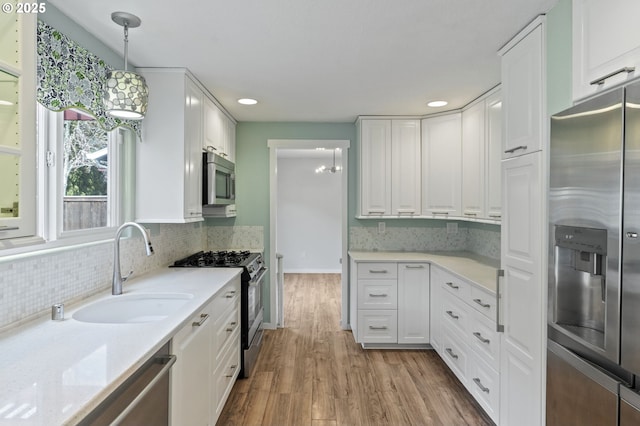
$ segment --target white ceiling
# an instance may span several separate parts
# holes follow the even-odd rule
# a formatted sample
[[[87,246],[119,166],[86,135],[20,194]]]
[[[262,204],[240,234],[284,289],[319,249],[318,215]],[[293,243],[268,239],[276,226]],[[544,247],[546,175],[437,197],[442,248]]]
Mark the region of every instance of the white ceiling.
[[[500,64],[496,51],[540,13],[547,12],[559,0],[188,0],[178,1],[156,0],[114,0],[104,1],[68,0],[48,0],[55,6],[117,52],[122,52],[122,29],[110,20],[112,11],[130,12],[142,18],[142,26],[129,31],[129,60],[134,66],[187,67],[203,83],[238,121],[278,121],[353,122],[358,115],[421,115],[462,107],[500,82]],[[435,99],[449,100],[449,106],[436,109],[428,108],[425,102]],[[241,97],[252,97],[260,100],[256,106],[243,106],[235,102]]]

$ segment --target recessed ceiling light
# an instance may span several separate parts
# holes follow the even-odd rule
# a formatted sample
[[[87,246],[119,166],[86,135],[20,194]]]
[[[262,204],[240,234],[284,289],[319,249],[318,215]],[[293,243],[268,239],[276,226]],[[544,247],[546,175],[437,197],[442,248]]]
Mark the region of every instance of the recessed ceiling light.
[[[245,105],[253,105],[257,104],[257,100],[249,98],[241,98],[243,99],[238,99],[238,103]]]
[[[0,99],[0,106],[11,106],[15,104],[13,103],[12,102]]]
[[[449,103],[446,101],[438,100],[436,101],[432,101],[427,103],[427,106],[432,107],[440,107],[445,106]]]

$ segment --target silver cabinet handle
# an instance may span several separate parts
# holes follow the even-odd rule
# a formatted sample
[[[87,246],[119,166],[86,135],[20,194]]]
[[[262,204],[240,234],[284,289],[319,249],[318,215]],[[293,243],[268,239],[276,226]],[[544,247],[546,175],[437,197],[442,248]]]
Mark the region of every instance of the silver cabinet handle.
[[[479,340],[483,343],[488,344],[490,343],[490,339],[483,338],[480,332],[473,332],[473,335]]]
[[[424,269],[424,265],[405,265],[405,268],[408,269]]]
[[[369,326],[369,329],[374,330],[385,330],[389,328],[386,326]]]
[[[228,328],[225,330],[228,332],[232,332],[235,328],[238,322],[234,321],[230,323]]]
[[[457,360],[460,357],[456,354],[455,354],[451,348],[445,348],[446,351],[452,358]]]
[[[156,358],[153,363],[155,363],[164,365],[160,371],[153,378],[120,414],[112,421],[111,425],[118,425],[137,407],[141,400],[147,396],[147,395],[168,372],[176,361],[177,357],[174,355],[169,355]]]
[[[19,227],[15,226],[8,226],[4,225],[6,226],[0,226],[0,232],[6,231],[19,230]]]
[[[519,150],[526,150],[528,146],[522,145],[504,151],[504,153],[513,153]]]
[[[385,210],[381,210],[372,209],[368,210],[368,214],[377,215],[383,215],[385,214]]]
[[[499,219],[501,218],[501,215],[499,214],[490,214],[489,216],[490,218]]]
[[[602,85],[609,78],[621,73],[630,73],[635,71],[635,67],[623,67],[610,73],[604,76],[594,80],[590,82],[590,85]]]
[[[449,212],[445,211],[434,211],[433,210],[432,215],[443,215],[448,216],[449,214]]]
[[[483,303],[481,299],[480,299],[477,298],[472,300],[479,305],[484,308],[489,308],[492,306],[489,304]]]
[[[464,211],[464,215],[467,216],[471,216],[476,217],[477,215],[477,213],[465,212]]]
[[[231,371],[231,373],[227,375],[225,375],[226,378],[230,378],[233,377],[234,371],[237,367],[237,364],[233,364],[235,365],[231,365],[229,368]]]
[[[229,299],[234,297],[236,293],[236,291],[234,290],[232,291],[230,291],[224,296]]]
[[[370,268],[369,273],[376,274],[384,274],[388,273],[388,270],[371,270]]]
[[[459,318],[459,316],[454,314],[453,311],[450,310],[445,312],[452,318],[456,320],[460,319]]]
[[[201,314],[200,316],[200,320],[198,321],[194,321],[192,324],[192,326],[196,327],[200,327],[201,326],[208,320],[209,316],[209,314]]]
[[[375,294],[369,293],[369,296],[372,297],[388,297],[388,294],[383,293],[381,294]]]
[[[446,285],[455,290],[458,290],[459,288],[459,286],[455,285],[451,282],[446,282]]]
[[[501,297],[500,286],[501,278],[504,277],[504,270],[498,269],[496,275],[496,332],[504,332],[504,325],[500,323],[500,301]]]
[[[483,386],[480,379],[478,378],[473,378],[474,383],[480,388],[482,392],[489,393],[490,393],[490,389]]]
[[[638,233],[636,232],[627,232],[626,235],[627,238],[634,239],[638,238]]]

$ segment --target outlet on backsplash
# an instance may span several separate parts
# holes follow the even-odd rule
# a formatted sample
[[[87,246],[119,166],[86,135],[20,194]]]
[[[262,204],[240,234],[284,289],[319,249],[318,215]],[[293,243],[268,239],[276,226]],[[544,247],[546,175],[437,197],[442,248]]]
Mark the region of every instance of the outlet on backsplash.
[[[378,222],[378,234],[384,234],[386,231],[386,223],[384,222]]]

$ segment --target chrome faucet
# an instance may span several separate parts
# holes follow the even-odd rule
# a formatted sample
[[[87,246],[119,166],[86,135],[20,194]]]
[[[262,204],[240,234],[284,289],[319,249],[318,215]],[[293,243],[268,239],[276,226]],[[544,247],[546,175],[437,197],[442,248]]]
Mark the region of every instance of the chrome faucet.
[[[144,239],[146,246],[146,252],[147,256],[151,256],[154,253],[153,248],[146,231],[144,227],[134,222],[126,222],[119,227],[116,233],[114,241],[114,266],[112,282],[112,295],[118,295],[122,294],[122,285],[131,275],[133,271],[129,272],[126,276],[122,277],[120,265],[119,244],[121,235],[125,228],[130,227],[137,228],[141,233]]]

